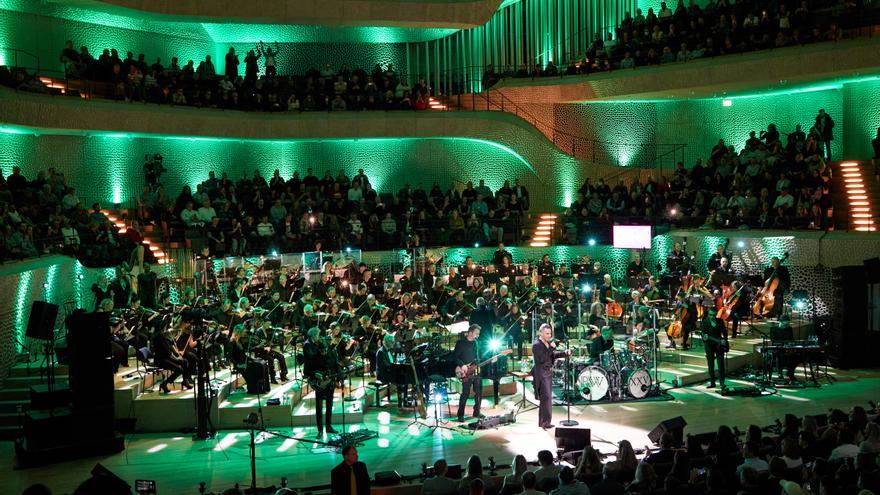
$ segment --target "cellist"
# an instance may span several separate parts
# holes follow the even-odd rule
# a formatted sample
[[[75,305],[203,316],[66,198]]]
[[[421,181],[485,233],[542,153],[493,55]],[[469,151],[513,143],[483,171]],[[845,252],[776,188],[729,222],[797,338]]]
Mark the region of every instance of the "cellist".
[[[688,301],[685,291],[679,291],[676,295],[676,303],[674,311],[674,320],[670,325],[667,331],[668,342],[666,347],[670,349],[676,349],[676,344],[674,339],[680,336],[682,339],[682,350],[689,350],[689,336],[696,328],[697,319],[696,316],[696,306]]]
[[[779,257],[773,257],[771,260],[771,266],[765,269],[763,274],[765,281],[765,289],[760,296],[762,301],[760,312],[756,311],[756,316],[763,316],[769,318],[777,318],[782,314],[784,297],[790,287],[791,282],[790,273],[787,267],[781,265],[781,261]],[[765,301],[766,297],[762,297],[764,293],[772,293],[772,306]]]

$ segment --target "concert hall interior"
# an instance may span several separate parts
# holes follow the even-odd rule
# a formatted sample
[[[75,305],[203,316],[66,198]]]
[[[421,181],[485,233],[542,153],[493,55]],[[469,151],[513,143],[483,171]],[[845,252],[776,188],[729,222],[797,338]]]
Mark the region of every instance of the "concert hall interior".
[[[17,494],[411,494],[880,495],[880,99],[880,2],[876,0],[167,0],[0,0],[0,454],[2,491]]]

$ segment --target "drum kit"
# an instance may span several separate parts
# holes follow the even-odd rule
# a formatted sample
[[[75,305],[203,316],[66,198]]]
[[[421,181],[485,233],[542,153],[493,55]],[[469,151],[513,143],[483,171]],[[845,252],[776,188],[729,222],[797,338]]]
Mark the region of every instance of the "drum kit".
[[[580,359],[571,359],[568,378],[566,375],[566,359],[558,359],[554,365],[554,382],[564,388],[566,378],[570,379],[572,396],[591,402],[603,400],[617,401],[631,399],[642,399],[648,395],[654,382],[650,371],[650,343],[644,342],[644,337],[638,338],[632,338],[620,349],[611,349],[602,353],[598,360]]]

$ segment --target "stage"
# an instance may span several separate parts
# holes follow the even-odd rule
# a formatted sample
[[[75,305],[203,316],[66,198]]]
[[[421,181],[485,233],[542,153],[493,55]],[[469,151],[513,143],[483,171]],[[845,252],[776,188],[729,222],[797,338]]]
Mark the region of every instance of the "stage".
[[[193,493],[202,480],[215,492],[237,483],[250,484],[249,435],[242,421],[251,412],[261,413],[265,427],[292,439],[263,434],[258,437],[257,456],[258,484],[277,484],[283,475],[295,487],[326,485],[330,468],[340,460],[334,448],[305,440],[328,441],[329,435],[317,439],[314,424],[314,395],[308,385],[296,380],[273,386],[269,393],[258,396],[244,393],[244,380],[223,370],[211,375],[218,394],[209,411],[218,435],[211,440],[193,441],[190,434],[195,422],[193,393],[176,387],[167,395],[154,391],[153,377],[129,368],[116,373],[116,417],[134,419],[135,432],[126,435],[126,451],[108,457],[76,460],[56,465],[3,473],[13,493],[36,481],[48,481],[55,491],[71,490],[98,461],[130,482],[136,479],[156,479],[161,493]],[[660,349],[659,384],[667,399],[571,405],[571,417],[592,431],[592,443],[603,452],[613,453],[617,440],[628,439],[639,449],[649,443],[647,433],[663,420],[682,415],[688,423],[684,433],[714,431],[721,422],[744,429],[750,424],[767,425],[789,412],[800,414],[825,413],[830,407],[848,408],[877,398],[871,391],[880,389],[880,372],[831,371],[817,383],[805,388],[779,388],[762,397],[731,397],[705,387],[707,373],[702,349],[699,344],[688,351]],[[498,464],[507,464],[515,453],[522,453],[532,461],[540,449],[555,451],[553,432],[538,429],[532,383],[503,379],[500,405],[493,404],[491,381],[484,381],[483,414],[490,416],[516,412],[516,423],[473,432],[448,419],[456,414],[458,382],[450,380],[449,403],[428,407],[428,418],[414,424],[414,410],[389,404],[383,389],[378,407],[371,378],[352,377],[351,388],[337,389],[333,423],[339,429],[344,411],[347,430],[370,429],[378,435],[359,448],[371,472],[395,470],[404,476],[420,474],[421,465],[442,456],[454,464],[464,464],[471,453],[494,457]],[[732,341],[727,365],[731,370],[760,364],[761,332],[755,331]],[[22,387],[39,381],[36,368],[14,367],[0,406],[6,407],[21,401]],[[8,467],[13,465],[12,443],[3,443],[1,455]],[[750,387],[754,383],[730,378],[727,384],[730,388]],[[566,406],[555,406],[554,424],[566,418]],[[442,424],[455,429],[430,430],[436,410]],[[795,323],[795,333],[802,336],[811,329]],[[626,347],[625,336],[615,336],[618,348]],[[272,398],[279,399],[280,405],[267,405]],[[354,398],[343,402],[343,394]],[[58,367],[63,379],[65,367]]]
[[[593,445],[605,452],[613,452],[616,441],[627,438],[638,448],[648,443],[647,434],[659,421],[682,414],[687,421],[686,434],[713,431],[722,423],[745,429],[750,424],[768,425],[788,412],[800,414],[820,414],[835,406],[846,410],[854,404],[866,405],[880,389],[880,372],[829,371],[838,380],[831,385],[797,390],[780,390],[774,395],[759,398],[725,397],[700,385],[670,390],[674,401],[612,404],[571,407],[572,417],[592,431]],[[190,494],[196,492],[200,481],[207,481],[209,490],[219,491],[236,483],[249,484],[248,432],[244,430],[221,431],[214,440],[192,441],[189,435],[173,433],[128,434],[125,451],[113,456],[78,460],[51,466],[12,471],[13,451],[11,443],[0,443],[0,457],[6,466],[2,483],[10,493],[16,493],[32,482],[47,482],[55,492],[71,491],[96,463],[100,462],[129,482],[138,479],[156,479],[161,494]],[[430,434],[426,428],[406,427],[412,416],[394,414],[394,409],[385,410],[372,408],[364,413],[363,422],[351,428],[370,428],[379,434],[359,449],[361,459],[367,463],[370,472],[396,470],[403,475],[418,474],[422,465],[442,456],[454,463],[464,464],[470,454],[482,455],[485,464],[488,456],[494,456],[498,463],[509,463],[514,454],[522,453],[532,461],[540,449],[555,449],[552,430],[546,432],[537,427],[537,410],[519,414],[515,424],[469,434],[441,431]],[[340,455],[326,447],[277,438],[267,438],[257,445],[259,485],[277,484],[284,475],[294,487],[328,484],[330,468],[340,461]],[[283,434],[314,439],[315,428],[296,426],[276,428]],[[519,396],[506,396],[501,409],[486,409],[488,415],[514,406]],[[565,407],[554,407],[554,424],[565,418]]]

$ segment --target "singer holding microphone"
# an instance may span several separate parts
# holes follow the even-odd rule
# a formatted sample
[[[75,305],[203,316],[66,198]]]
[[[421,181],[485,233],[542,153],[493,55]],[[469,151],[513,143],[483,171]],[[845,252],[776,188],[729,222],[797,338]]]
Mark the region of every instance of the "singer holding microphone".
[[[553,401],[552,392],[552,372],[555,359],[571,355],[570,350],[556,351],[556,343],[553,339],[553,330],[549,324],[542,324],[539,329],[539,335],[532,346],[532,354],[534,361],[534,366],[532,371],[535,394],[539,402],[539,426],[545,430],[555,427],[551,422]]]

